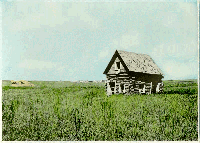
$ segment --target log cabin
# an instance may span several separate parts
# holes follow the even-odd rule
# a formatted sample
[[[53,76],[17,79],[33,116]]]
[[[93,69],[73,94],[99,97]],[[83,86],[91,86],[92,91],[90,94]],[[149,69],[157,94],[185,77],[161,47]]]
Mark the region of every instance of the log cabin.
[[[103,74],[105,74],[107,79],[106,82],[106,89],[107,95],[118,94],[122,93],[123,94],[146,94],[157,93],[162,92],[163,88],[163,84],[162,79],[164,75],[159,67],[158,67],[150,56],[145,54],[137,54],[133,52],[122,51],[120,50],[116,50],[110,61],[107,66]]]

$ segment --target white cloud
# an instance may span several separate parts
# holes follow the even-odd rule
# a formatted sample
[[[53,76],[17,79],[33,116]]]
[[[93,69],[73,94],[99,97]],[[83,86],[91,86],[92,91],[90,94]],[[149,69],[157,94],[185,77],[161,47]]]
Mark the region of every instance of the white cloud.
[[[100,21],[95,18],[90,16],[90,15],[87,11],[87,10],[86,6],[88,5],[82,4],[76,4],[76,3],[72,5],[72,7],[67,10],[67,15],[65,17],[65,21],[67,21],[73,24],[70,26],[76,26],[76,28],[79,27],[88,27],[88,25],[90,29],[95,29],[99,27],[100,25],[99,26]]]
[[[122,37],[113,40],[112,43],[112,48],[121,49],[127,49],[131,47],[135,47],[134,46],[136,47],[140,45],[141,38],[139,33],[135,31],[127,33],[126,33],[122,35],[120,36]]]
[[[162,16],[164,17],[163,21],[162,21],[164,26],[169,27],[174,27],[174,25],[177,21],[178,17],[175,13],[169,12],[165,12],[165,14],[164,12]]]
[[[104,58],[109,56],[110,51],[109,47],[106,47],[104,48],[99,52],[98,57],[100,58]],[[113,54],[113,53],[112,52],[112,54]]]
[[[39,3],[28,3],[24,2],[24,3],[17,2],[12,5],[14,5],[11,10],[7,12],[9,16],[5,17],[3,17],[3,19],[7,24],[7,25],[11,31],[18,31],[32,29],[37,29],[42,27],[40,26],[46,26],[53,27],[60,26],[64,24],[65,25],[65,29],[63,30],[69,31],[73,30],[75,28],[83,28],[87,27],[91,29],[95,29],[99,27],[99,21],[95,18],[91,17],[86,8],[80,3],[73,3],[73,5],[68,9],[62,9],[62,3],[49,2]],[[14,16],[13,13],[17,13]]]
[[[166,62],[165,63],[163,66],[165,73],[165,79],[184,79],[192,77],[195,77],[195,74],[197,78],[198,72],[198,63],[196,62],[192,62],[184,63],[178,62],[171,60],[170,60]]]
[[[168,57],[172,57],[181,59],[186,60],[196,57],[196,61],[197,59],[197,52],[198,54],[197,41],[196,43],[194,39],[193,41],[192,39],[188,41],[184,41],[181,43],[167,43],[159,45],[153,48],[150,54],[151,55],[154,57],[161,59],[167,58]]]
[[[172,28],[183,28],[184,31],[188,30],[192,30],[196,29],[194,27],[198,28],[196,27],[198,26],[197,23],[197,5],[193,4],[195,3],[179,2],[172,6],[176,6],[176,10],[170,10],[170,9],[166,12],[161,12],[161,14],[163,18],[162,23],[163,21],[163,25]]]
[[[179,8],[185,12],[186,14],[186,16],[192,17],[197,15],[197,13],[196,12],[198,7],[197,7],[196,3],[184,2],[180,3],[178,3]]]
[[[18,64],[19,68],[22,68],[32,70],[42,70],[53,69],[61,71],[63,70],[63,66],[62,68],[61,64],[54,62],[52,62],[42,61],[38,60],[27,59],[23,61]]]
[[[8,9],[10,10],[6,12],[4,12],[10,16],[3,17],[3,21],[4,20],[11,31],[18,31],[32,29],[37,29],[44,25],[45,26],[54,27],[57,25],[61,25],[65,22],[64,21],[62,17],[60,9],[61,5],[62,4],[56,3],[49,3],[45,2],[41,3],[35,2],[34,3],[28,2],[13,2],[12,8]]]
[[[184,41],[181,43],[168,43],[159,45],[153,48],[151,52],[149,54],[154,60],[164,73],[165,75],[165,79],[182,79],[197,75],[197,71],[198,67],[197,62],[198,64],[198,53],[197,44],[192,40],[188,40],[190,41]]]

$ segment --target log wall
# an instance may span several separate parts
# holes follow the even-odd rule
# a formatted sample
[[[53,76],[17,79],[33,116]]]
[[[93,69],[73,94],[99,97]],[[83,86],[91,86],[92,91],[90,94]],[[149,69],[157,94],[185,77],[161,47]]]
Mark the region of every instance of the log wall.
[[[161,81],[160,77],[158,77],[150,75],[138,73],[136,74],[129,74],[125,72],[121,72],[118,74],[107,74],[106,89],[108,95],[115,94],[121,94],[119,93],[128,94],[135,94],[133,93],[142,94],[151,94],[152,92],[156,92],[158,88],[161,91],[162,91],[162,86],[157,87],[158,83],[161,83]],[[161,85],[163,84],[158,84]]]

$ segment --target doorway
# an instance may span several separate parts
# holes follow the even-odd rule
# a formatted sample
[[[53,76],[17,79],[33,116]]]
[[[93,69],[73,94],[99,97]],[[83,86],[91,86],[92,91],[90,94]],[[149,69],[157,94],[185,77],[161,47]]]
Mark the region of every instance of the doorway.
[[[115,88],[115,82],[110,82],[109,85],[110,85],[111,93],[114,94]]]

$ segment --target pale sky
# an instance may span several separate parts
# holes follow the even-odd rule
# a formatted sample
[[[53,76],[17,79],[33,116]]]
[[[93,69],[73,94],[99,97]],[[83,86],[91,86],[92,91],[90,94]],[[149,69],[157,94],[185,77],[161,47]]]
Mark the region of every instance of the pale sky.
[[[2,57],[2,70],[1,79],[6,80],[62,80],[72,81],[81,80],[100,80],[106,77],[103,72],[108,64],[116,49],[139,53],[147,54],[151,56],[156,63],[164,73],[164,80],[175,79],[191,79],[198,78],[198,11],[196,2],[192,3],[180,2],[160,2],[82,2],[2,2],[2,47],[1,51]]]

